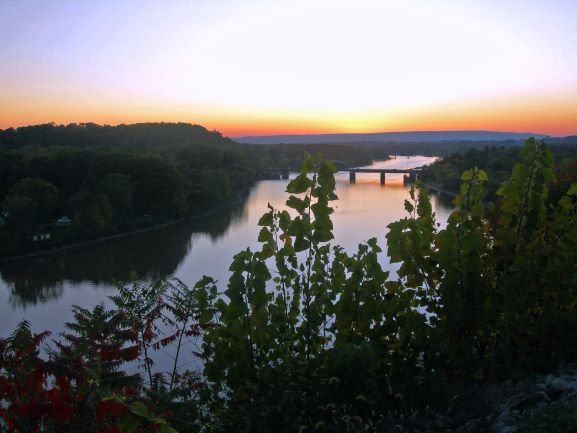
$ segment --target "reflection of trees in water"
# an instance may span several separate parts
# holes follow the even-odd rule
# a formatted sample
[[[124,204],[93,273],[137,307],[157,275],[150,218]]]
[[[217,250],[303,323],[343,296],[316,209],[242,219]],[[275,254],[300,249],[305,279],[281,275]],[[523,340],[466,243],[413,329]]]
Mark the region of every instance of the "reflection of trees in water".
[[[435,191],[430,191],[432,200],[434,207],[441,207],[446,209],[450,211],[454,208],[453,202],[455,198],[454,196],[439,192]]]
[[[79,283],[88,281],[94,284],[109,284],[115,281],[125,282],[130,280],[131,273],[135,272],[139,278],[152,279],[172,275],[189,252],[192,246],[192,237],[194,233],[206,234],[214,241],[222,237],[232,223],[246,219],[246,209],[243,203],[199,219],[183,221],[169,226],[69,250],[54,254],[0,264],[0,275],[10,290],[10,304],[20,306],[42,303],[52,299],[58,299],[64,292],[64,281]]]
[[[58,299],[64,293],[64,286],[63,282],[54,282],[46,285],[42,279],[45,275],[28,275],[13,281],[6,280],[10,295],[9,302],[12,306],[25,307],[28,305],[34,305],[44,303],[54,299]]]
[[[195,221],[194,229],[193,233],[207,234],[213,242],[223,237],[229,227],[233,222],[239,224],[247,220],[248,216],[248,212],[246,200],[244,202],[222,211],[217,214],[207,216]],[[226,212],[226,216],[220,214]]]

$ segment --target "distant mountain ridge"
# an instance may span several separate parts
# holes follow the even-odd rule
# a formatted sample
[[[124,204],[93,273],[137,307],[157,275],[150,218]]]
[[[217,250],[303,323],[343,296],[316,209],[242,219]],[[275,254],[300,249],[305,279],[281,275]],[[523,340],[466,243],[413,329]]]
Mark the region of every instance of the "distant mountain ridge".
[[[253,144],[276,144],[280,143],[291,144],[347,143],[356,142],[416,142],[463,141],[484,141],[525,140],[530,137],[541,138],[547,138],[547,135],[531,133],[522,133],[487,131],[411,131],[407,132],[360,133],[326,134],[254,136],[233,137],[233,140],[240,143]]]

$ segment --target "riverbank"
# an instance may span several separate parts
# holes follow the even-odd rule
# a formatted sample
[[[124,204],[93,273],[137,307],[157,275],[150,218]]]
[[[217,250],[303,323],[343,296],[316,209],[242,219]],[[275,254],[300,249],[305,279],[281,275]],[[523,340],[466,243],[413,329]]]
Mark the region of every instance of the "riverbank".
[[[421,185],[428,189],[428,190],[437,192],[452,197],[457,197],[458,193],[446,189],[441,187],[439,184],[428,182],[422,182],[421,180]]]
[[[202,213],[188,216],[160,224],[156,224],[146,227],[101,237],[95,239],[52,247],[49,249],[41,250],[19,255],[0,258],[0,264],[3,263],[50,255],[95,244],[106,242],[115,239],[131,236],[136,234],[143,233],[169,226],[185,221],[194,221],[214,214],[218,212],[235,206],[243,202],[249,194],[249,189],[232,201]]]

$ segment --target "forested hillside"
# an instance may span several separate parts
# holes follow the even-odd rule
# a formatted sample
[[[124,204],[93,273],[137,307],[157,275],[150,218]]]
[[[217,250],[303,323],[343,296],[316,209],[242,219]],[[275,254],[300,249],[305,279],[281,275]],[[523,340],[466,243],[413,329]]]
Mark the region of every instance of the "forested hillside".
[[[137,147],[160,150],[175,146],[188,145],[200,146],[211,145],[234,144],[232,140],[225,138],[218,132],[214,131],[210,132],[202,126],[185,123],[146,123],[112,126],[90,123],[76,124],[65,125],[45,124],[28,126],[17,128],[11,128],[0,131],[0,150],[21,149],[25,147],[40,147],[63,146],[81,148],[103,147],[116,149]]]
[[[472,166],[484,170],[489,174],[489,179],[485,187],[488,194],[492,199],[500,184],[509,178],[512,167],[518,159],[522,148],[518,146],[487,146],[483,148],[471,148],[465,151],[451,153],[430,166],[425,168],[420,175],[421,179],[449,191],[457,192],[461,183],[461,173]],[[549,146],[555,161],[554,169],[556,173],[558,181],[552,188],[553,197],[559,198],[566,187],[577,180],[577,144],[569,140],[555,140],[555,144]]]
[[[0,255],[10,255],[68,242],[84,240],[164,222],[206,211],[236,199],[251,186],[257,177],[257,165],[240,145],[196,125],[180,124],[147,124],[113,127],[88,124],[63,126],[43,125],[0,131],[0,202],[2,207]]]

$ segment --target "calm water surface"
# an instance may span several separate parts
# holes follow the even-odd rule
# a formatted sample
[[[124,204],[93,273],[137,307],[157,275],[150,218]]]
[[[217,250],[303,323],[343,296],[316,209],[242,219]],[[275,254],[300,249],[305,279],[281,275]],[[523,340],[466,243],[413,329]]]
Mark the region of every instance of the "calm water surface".
[[[115,293],[114,281],[128,281],[132,270],[140,277],[149,279],[174,275],[191,286],[205,274],[217,279],[221,290],[225,289],[229,273],[228,269],[234,254],[248,247],[258,249],[258,219],[267,209],[267,203],[281,209],[289,195],[285,191],[287,181],[272,180],[256,183],[244,203],[201,219],[187,221],[161,228],[55,254],[0,264],[0,336],[7,336],[22,319],[29,319],[35,332],[48,329],[58,334],[63,328],[63,323],[71,318],[70,307],[75,304],[89,309],[101,302],[106,302],[109,296]],[[337,194],[340,200],[333,202],[334,241],[349,251],[355,251],[358,244],[375,236],[383,249],[386,245],[387,225],[405,216],[403,204],[408,195],[409,186],[402,186],[402,175],[388,174],[385,187],[380,185],[378,173],[357,174],[356,184],[349,184],[348,172],[337,173]],[[401,157],[391,160],[374,162],[371,167],[386,168],[413,168],[430,163],[436,158],[426,157]],[[434,195],[431,200],[439,222],[444,223],[450,211],[450,202]],[[394,270],[388,263],[385,249],[379,260],[387,269]]]

